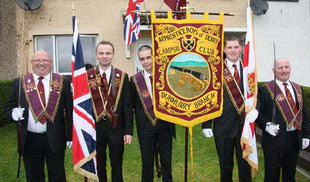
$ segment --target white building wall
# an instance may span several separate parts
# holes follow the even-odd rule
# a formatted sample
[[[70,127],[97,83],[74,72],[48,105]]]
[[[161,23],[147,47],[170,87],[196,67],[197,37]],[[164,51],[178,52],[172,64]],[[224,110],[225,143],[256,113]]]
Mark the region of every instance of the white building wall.
[[[255,16],[254,21],[256,45],[256,53],[258,69],[258,81],[268,81],[274,78],[271,70],[273,66],[274,53],[273,52],[273,41],[275,42],[276,52],[276,57],[287,57],[291,62],[292,71],[291,76],[291,80],[306,86],[310,86],[310,0],[299,0],[299,3],[287,2],[274,2],[268,1],[269,9],[265,15],[259,16]]]

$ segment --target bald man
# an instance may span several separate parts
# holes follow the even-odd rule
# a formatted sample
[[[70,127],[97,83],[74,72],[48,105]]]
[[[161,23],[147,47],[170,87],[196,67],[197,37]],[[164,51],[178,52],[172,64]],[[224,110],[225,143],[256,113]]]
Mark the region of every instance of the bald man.
[[[259,127],[263,130],[262,139],[262,147],[264,152],[265,166],[265,182],[270,182],[279,181],[280,177],[280,173],[282,170],[282,181],[287,181],[291,182],[295,181],[296,168],[299,151],[308,147],[309,146],[310,128],[303,97],[303,92],[301,86],[294,82],[290,81],[291,68],[289,60],[285,58],[280,58],[276,60],[276,65],[273,71],[276,77],[276,81],[270,81],[260,88],[259,95],[260,93],[260,107],[258,119],[256,121]],[[276,107],[274,121],[272,121],[274,100],[274,94],[276,99]]]
[[[60,75],[55,73],[51,73],[52,61],[47,52],[39,50],[31,57],[32,73],[27,74],[22,77],[14,80],[13,83],[11,95],[9,100],[5,107],[6,113],[8,113],[12,120],[19,124],[21,131],[19,134],[18,141],[26,172],[27,181],[45,181],[44,166],[46,160],[49,182],[62,182],[66,181],[64,165],[64,155],[66,144],[71,147],[72,129],[72,95],[69,81],[64,78]],[[19,93],[20,83],[22,86]]]

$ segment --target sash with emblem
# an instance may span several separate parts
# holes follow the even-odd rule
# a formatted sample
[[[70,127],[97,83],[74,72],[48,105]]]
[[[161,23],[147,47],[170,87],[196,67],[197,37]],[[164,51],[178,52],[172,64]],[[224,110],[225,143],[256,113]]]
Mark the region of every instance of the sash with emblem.
[[[95,117],[97,122],[99,122],[103,117],[107,116],[111,121],[113,116],[113,115],[116,111],[122,90],[123,83],[124,79],[126,73],[124,73],[120,70],[116,68],[112,67],[111,72],[111,79],[107,93],[102,92],[102,88],[104,84],[102,81],[101,76],[99,72],[99,68],[98,66],[95,68],[89,69],[87,72],[89,85],[91,93],[94,110]]]
[[[33,115],[35,120],[38,121],[44,116],[51,122],[54,122],[54,120],[58,106],[62,89],[63,87],[63,79],[61,75],[55,73],[51,73],[50,89],[49,98],[45,108],[40,98],[37,86],[36,85],[33,76],[31,73],[24,76],[23,79],[22,84],[23,82],[23,88],[25,93],[26,99],[29,105],[29,107]]]
[[[294,112],[285,96],[282,92],[278,85],[277,84],[275,89],[275,85],[273,81],[270,82],[266,83],[265,85],[272,98],[274,98],[274,89],[276,93],[276,102],[277,108],[278,108],[283,119],[287,125],[288,128],[291,128],[293,125],[296,129],[301,130],[302,116],[303,104],[302,91],[301,86],[293,82],[290,82],[297,94],[297,99],[299,107],[297,113],[294,113]]]
[[[243,112],[244,114],[244,98],[239,86],[227,67],[226,62],[224,65],[224,71],[223,73],[224,77],[224,81],[226,90],[230,97],[230,99],[234,106],[238,114],[241,115]]]
[[[152,99],[149,92],[143,75],[141,70],[141,72],[139,72],[135,75],[133,76],[133,80],[136,87],[136,89],[143,107],[145,113],[148,118],[154,127],[156,124],[158,119],[156,118],[154,113]]]

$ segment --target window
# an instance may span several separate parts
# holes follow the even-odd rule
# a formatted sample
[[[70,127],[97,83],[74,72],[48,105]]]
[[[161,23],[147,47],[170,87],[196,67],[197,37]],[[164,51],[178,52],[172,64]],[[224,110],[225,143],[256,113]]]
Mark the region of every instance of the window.
[[[71,75],[71,63],[72,41],[72,35],[50,35],[48,36],[35,36],[35,50],[43,50],[47,51],[53,60],[53,72],[59,73],[65,75]],[[89,64],[96,65],[96,58],[95,51],[97,43],[97,35],[80,35],[80,38],[83,49],[84,62]]]

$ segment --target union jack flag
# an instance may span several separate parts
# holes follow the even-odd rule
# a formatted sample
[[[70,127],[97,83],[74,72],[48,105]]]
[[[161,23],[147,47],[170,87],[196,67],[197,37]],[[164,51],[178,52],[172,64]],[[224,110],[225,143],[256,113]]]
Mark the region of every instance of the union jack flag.
[[[88,85],[88,80],[83,57],[83,53],[78,30],[77,21],[74,15],[72,19],[73,23],[73,29],[72,58],[72,72],[73,94],[73,139],[72,152],[74,168],[74,171],[84,176],[94,180],[98,181],[96,165],[96,138],[95,121],[92,116],[93,116],[93,111],[91,98],[90,91]]]
[[[124,36],[125,44],[128,46],[132,43],[139,39],[140,31],[140,14],[137,12],[132,12],[135,11],[140,11],[140,3],[144,1],[145,0],[129,0],[124,26]]]

